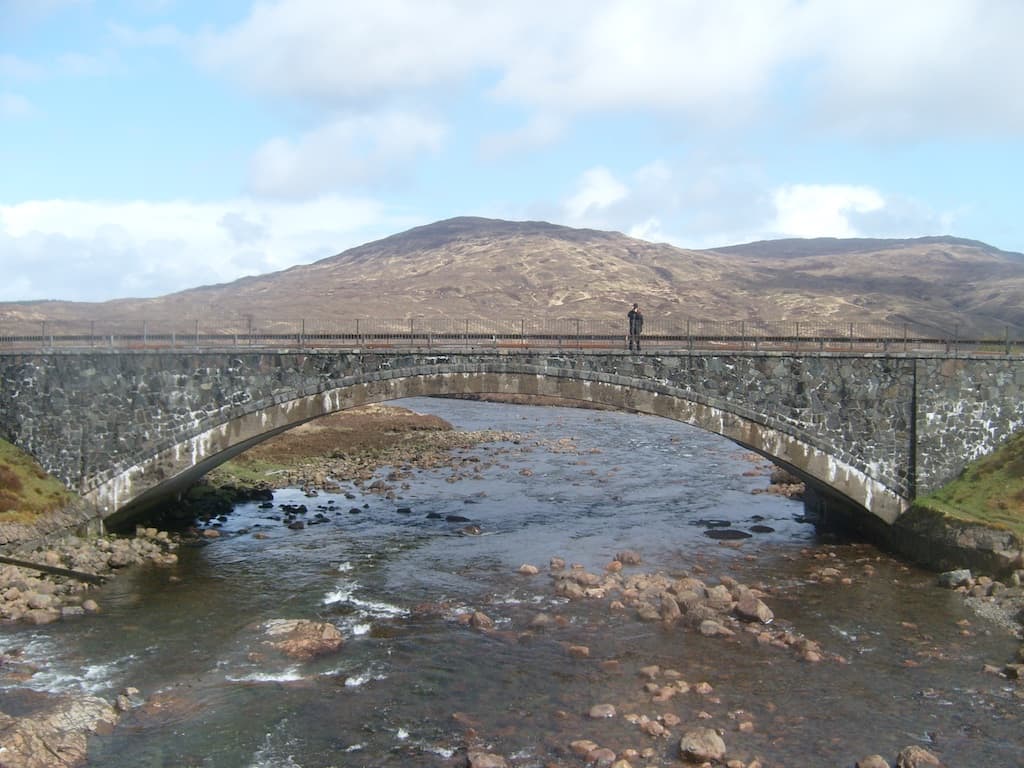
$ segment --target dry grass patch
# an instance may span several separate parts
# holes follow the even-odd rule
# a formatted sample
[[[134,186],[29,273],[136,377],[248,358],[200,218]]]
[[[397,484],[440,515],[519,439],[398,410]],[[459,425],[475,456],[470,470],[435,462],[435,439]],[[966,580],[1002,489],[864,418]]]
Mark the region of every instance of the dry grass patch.
[[[33,458],[8,442],[0,440],[0,522],[31,522],[37,515],[66,507],[76,496],[62,484],[48,475]]]

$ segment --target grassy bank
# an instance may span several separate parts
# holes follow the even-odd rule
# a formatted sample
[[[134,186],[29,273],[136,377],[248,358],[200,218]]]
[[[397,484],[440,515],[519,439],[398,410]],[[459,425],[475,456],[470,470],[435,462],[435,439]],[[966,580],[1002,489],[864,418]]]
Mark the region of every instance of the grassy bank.
[[[957,522],[981,525],[1008,531],[1024,541],[1024,431],[1017,434],[995,451],[971,463],[959,477],[939,490],[917,500],[914,504]]]
[[[8,442],[0,439],[0,522],[31,523],[38,515],[62,509],[77,497],[58,481],[47,474],[34,459]]]

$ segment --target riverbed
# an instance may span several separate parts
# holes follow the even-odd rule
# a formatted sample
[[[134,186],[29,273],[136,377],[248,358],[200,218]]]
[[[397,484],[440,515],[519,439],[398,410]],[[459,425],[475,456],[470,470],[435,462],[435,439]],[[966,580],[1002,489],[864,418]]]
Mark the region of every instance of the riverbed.
[[[454,465],[427,470],[382,467],[376,489],[342,482],[341,491],[308,496],[297,488],[275,491],[273,505],[243,504],[215,525],[220,537],[180,550],[176,566],[136,568],[95,593],[103,613],[36,628],[7,626],[0,629],[4,651],[16,646],[42,667],[29,681],[4,681],[4,697],[18,697],[20,690],[87,691],[111,698],[128,685],[140,689],[139,702],[112,732],[90,739],[89,766],[252,768],[355,766],[449,766],[469,747],[504,756],[512,766],[584,765],[569,745],[587,738],[618,753],[648,751],[635,765],[677,765],[679,735],[697,725],[720,729],[731,759],[768,766],[850,766],[868,754],[894,757],[904,745],[924,745],[950,766],[1024,766],[1017,684],[982,669],[1012,659],[1018,643],[1007,630],[971,614],[958,594],[936,587],[936,575],[907,566],[862,543],[820,537],[799,502],[766,493],[768,464],[727,440],[669,421],[624,413],[417,398],[396,403],[443,418],[460,428],[516,431],[520,439],[459,449]],[[610,595],[569,600],[552,589],[551,558],[599,575],[626,549],[641,555],[622,572],[699,578],[710,585],[735,581],[756,588],[775,615],[770,628],[817,644],[821,660],[810,660],[792,644],[762,642],[741,627],[730,637],[707,637],[685,624],[642,620]],[[304,663],[266,653],[259,627],[279,618],[315,619],[338,626],[345,640],[340,651]],[[302,527],[288,527],[282,505],[305,505]],[[678,681],[676,695],[661,698],[648,686]],[[477,611],[494,627],[473,626],[465,619]],[[590,716],[599,703],[615,707],[611,717]],[[642,726],[652,720],[666,725],[661,735]],[[519,572],[524,563],[537,567],[536,576]]]

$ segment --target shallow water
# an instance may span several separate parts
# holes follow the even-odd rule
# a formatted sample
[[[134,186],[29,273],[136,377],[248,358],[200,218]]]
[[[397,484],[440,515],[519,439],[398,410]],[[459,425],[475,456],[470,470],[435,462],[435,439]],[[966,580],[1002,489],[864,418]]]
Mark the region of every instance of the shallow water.
[[[466,449],[460,467],[418,471],[393,482],[398,499],[348,489],[355,498],[326,494],[310,500],[294,489],[275,493],[275,503],[303,503],[328,521],[296,531],[283,526],[280,510],[241,505],[223,524],[223,537],[203,547],[181,549],[175,568],[140,568],[95,593],[104,613],[40,628],[2,627],[0,646],[47,662],[29,685],[46,690],[87,690],[111,697],[127,686],[138,687],[148,703],[126,715],[113,734],[91,739],[89,766],[291,767],[444,765],[469,745],[502,754],[515,766],[582,765],[568,744],[584,737],[615,750],[655,748],[648,765],[678,764],[678,736],[692,726],[722,728],[730,757],[771,766],[846,766],[873,752],[894,759],[899,747],[919,743],[940,754],[948,766],[1024,766],[1019,710],[1012,684],[982,671],[982,665],[1012,659],[1017,641],[969,613],[958,596],[934,586],[934,575],[908,568],[863,545],[819,540],[800,503],[753,491],[767,487],[765,464],[728,441],[673,422],[628,414],[415,398],[398,404],[441,416],[462,429],[516,429],[523,440]],[[630,612],[610,612],[607,600],[568,602],[554,595],[545,568],[553,555],[599,572],[620,550],[639,550],[645,562],[627,570],[695,573],[712,584],[723,574],[766,589],[778,624],[820,643],[829,658],[817,665],[799,660],[793,650],[760,645],[747,632],[728,639],[702,637],[691,629],[642,623]],[[340,653],[305,664],[262,654],[257,625],[272,618],[318,618],[336,623],[347,639]],[[713,690],[653,703],[637,670],[651,663],[676,670],[690,683],[708,682]],[[651,738],[622,716],[679,716],[672,738]],[[495,632],[479,632],[456,619],[474,609],[496,620]],[[818,583],[810,575],[822,567],[838,568],[851,583]],[[602,721],[586,717],[592,704],[613,702],[620,716]],[[749,538],[722,542],[706,536],[708,530],[752,530]],[[542,631],[528,631],[530,621],[542,610],[562,621]],[[459,535],[466,523],[445,521],[455,514],[480,527],[480,536]],[[517,574],[523,562],[542,568],[538,577]],[[589,658],[571,657],[568,645],[588,646]],[[14,703],[19,692],[8,684],[3,696]]]

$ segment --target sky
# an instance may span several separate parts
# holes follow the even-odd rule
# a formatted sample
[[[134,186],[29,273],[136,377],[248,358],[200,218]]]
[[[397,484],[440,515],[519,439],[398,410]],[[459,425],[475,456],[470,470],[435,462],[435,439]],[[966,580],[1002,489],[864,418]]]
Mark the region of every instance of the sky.
[[[401,231],[458,215],[534,221],[618,231],[650,241],[698,249],[782,237],[910,237],[947,234],[980,240],[1007,251],[1024,251],[1024,75],[1023,0],[217,0],[0,0],[0,301],[55,299],[86,301],[155,296],[308,263]]]

